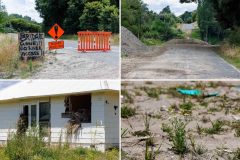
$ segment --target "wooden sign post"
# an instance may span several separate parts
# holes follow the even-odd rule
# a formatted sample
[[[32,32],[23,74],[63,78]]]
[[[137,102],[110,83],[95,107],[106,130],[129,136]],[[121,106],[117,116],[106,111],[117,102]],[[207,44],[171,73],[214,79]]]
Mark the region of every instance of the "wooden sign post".
[[[20,55],[22,59],[37,58],[44,56],[45,50],[45,37],[44,33],[19,33],[18,35],[19,45],[19,49]]]

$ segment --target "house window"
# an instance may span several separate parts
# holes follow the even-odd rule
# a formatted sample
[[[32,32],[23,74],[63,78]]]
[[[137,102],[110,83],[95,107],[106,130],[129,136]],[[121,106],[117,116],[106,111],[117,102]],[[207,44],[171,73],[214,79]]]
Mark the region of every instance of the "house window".
[[[24,105],[23,108],[23,112],[21,116],[21,117],[26,128],[28,127],[28,123],[29,121],[28,116],[28,112],[29,110],[28,105]]]
[[[50,103],[48,102],[40,102],[39,105],[39,124],[40,130],[44,135],[50,127],[51,126],[50,123]]]
[[[36,127],[36,126],[37,116],[36,118],[37,114],[37,106],[35,105],[31,105],[31,125],[32,127]]]
[[[91,94],[86,94],[88,95],[78,95],[70,96],[66,97],[65,104],[66,108],[65,113],[70,113],[71,117],[70,118],[74,119],[76,122],[81,123],[91,123]]]

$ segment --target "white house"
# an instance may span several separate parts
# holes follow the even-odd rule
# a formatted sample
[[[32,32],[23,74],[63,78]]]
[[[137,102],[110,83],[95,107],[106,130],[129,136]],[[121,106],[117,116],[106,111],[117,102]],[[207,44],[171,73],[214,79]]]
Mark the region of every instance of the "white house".
[[[74,146],[95,147],[99,150],[103,151],[111,147],[119,147],[119,97],[120,83],[117,81],[102,81],[90,80],[86,81],[76,80],[25,80],[2,87],[0,86],[0,142],[5,143],[9,133],[16,131],[16,124],[20,117],[24,117],[29,129],[32,126],[38,126],[42,130],[47,131],[46,140],[50,141],[51,143],[68,142]],[[2,81],[0,85],[4,84]]]

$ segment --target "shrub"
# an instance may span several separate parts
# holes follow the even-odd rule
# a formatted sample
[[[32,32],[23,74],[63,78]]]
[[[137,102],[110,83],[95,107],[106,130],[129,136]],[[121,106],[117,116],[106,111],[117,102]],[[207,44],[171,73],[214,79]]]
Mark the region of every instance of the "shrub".
[[[128,106],[124,106],[122,107],[121,108],[121,117],[124,118],[128,118],[133,116],[136,115],[136,109],[134,108],[132,108]]]
[[[7,142],[6,151],[6,153],[11,160],[32,160],[34,156],[41,152],[42,148],[44,148],[45,144],[43,140],[39,135],[39,131],[36,129],[31,129],[33,130],[29,130],[28,134],[24,135],[19,135],[14,133],[10,134],[10,136]]]
[[[23,135],[19,135],[14,133],[10,134],[5,148],[0,148],[0,159],[3,160],[76,160],[85,159],[104,160],[102,159],[111,160],[119,159],[119,153],[118,149],[115,149],[109,150],[104,153],[94,150],[96,149],[78,148],[72,148],[68,146],[70,145],[61,145],[59,142],[59,145],[50,147],[49,145],[48,147],[39,134],[39,130],[37,129],[32,129],[27,132],[27,134]]]
[[[240,44],[240,27],[236,28],[234,30],[230,31],[230,33],[228,37],[228,40],[230,44],[239,46]]]
[[[10,22],[13,29],[19,32],[40,32],[41,30],[41,25],[31,22],[21,19],[10,19]]]

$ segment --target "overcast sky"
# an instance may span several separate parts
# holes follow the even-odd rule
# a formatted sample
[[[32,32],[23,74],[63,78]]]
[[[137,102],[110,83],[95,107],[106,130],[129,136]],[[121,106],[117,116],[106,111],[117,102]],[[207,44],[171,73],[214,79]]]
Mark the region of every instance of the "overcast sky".
[[[30,17],[38,22],[42,22],[42,18],[41,20],[39,13],[35,10],[35,0],[2,0],[2,2],[5,6],[7,11],[9,14],[16,13],[24,16],[26,15]]]
[[[180,15],[186,11],[192,11],[196,9],[197,8],[197,4],[195,3],[186,3],[188,4],[184,3],[184,4],[179,3],[179,0],[143,0],[147,5],[148,3],[148,7],[149,9],[154,11],[158,13],[165,7],[168,5],[169,5],[172,12],[176,14],[175,15],[179,16]]]

